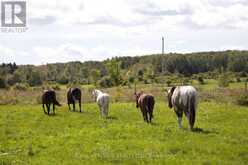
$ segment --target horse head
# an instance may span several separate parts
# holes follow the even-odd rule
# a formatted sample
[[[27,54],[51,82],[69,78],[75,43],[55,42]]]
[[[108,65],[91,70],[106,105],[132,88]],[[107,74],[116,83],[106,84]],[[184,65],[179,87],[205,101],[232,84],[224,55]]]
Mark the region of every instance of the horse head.
[[[135,92],[134,96],[135,95],[136,104],[136,108],[139,108],[139,99],[143,92],[142,91],[140,92]]]
[[[176,87],[173,87],[167,91],[168,99],[168,104],[169,108],[172,108],[173,104],[172,106],[172,100],[171,99],[174,91]]]

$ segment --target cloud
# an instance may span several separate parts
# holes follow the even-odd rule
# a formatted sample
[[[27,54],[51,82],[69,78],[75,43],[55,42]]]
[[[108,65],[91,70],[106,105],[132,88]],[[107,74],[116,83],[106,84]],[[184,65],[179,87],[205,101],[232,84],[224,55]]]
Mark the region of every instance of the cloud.
[[[232,48],[232,45],[242,45],[247,49],[248,37],[246,29],[248,29],[248,0],[175,0],[171,1],[163,0],[106,0],[102,1],[96,0],[58,0],[54,1],[46,0],[27,0],[27,12],[28,32],[21,34],[13,34],[1,33],[0,42],[5,44],[0,49],[1,61],[16,61],[19,63],[31,63],[36,64],[56,62],[99,60],[110,58],[114,56],[147,54],[160,52],[161,46],[161,37],[166,36],[166,52],[198,51],[215,49],[226,45]],[[184,41],[181,44],[177,41]]]
[[[28,53],[24,51],[17,51],[16,49],[7,47],[2,45],[0,45],[0,60],[2,63],[17,62],[21,61],[25,59],[27,63],[25,64],[30,63],[32,63],[32,59],[31,61],[26,60],[29,59],[30,59],[30,57]]]
[[[31,17],[29,21],[29,23],[36,25],[46,25],[51,24],[56,22],[56,17],[52,16],[45,16],[43,17],[38,17],[34,18],[36,17]]]
[[[150,2],[144,7],[138,8],[134,10],[136,12],[140,14],[152,16],[170,16],[185,15],[189,15],[193,12],[189,5],[180,6],[176,8],[171,8],[165,7],[167,8],[162,8],[158,5]]]
[[[72,0],[69,2],[65,0],[57,1],[50,1],[46,0],[40,1],[36,0],[30,4],[30,20],[31,24],[40,25],[46,25],[54,23],[60,25],[70,25],[81,26],[86,25],[90,26],[103,25],[109,25],[119,27],[119,28],[134,27],[141,25],[148,25],[161,24],[162,21],[166,21],[169,19],[173,20],[180,16],[181,18],[181,22],[176,22],[178,26],[201,28],[209,28],[221,26],[223,28],[247,28],[248,1],[244,0],[193,0],[189,1],[185,0],[178,0],[170,1],[156,0],[152,1],[148,0],[108,0],[104,1],[92,0],[87,0],[83,1],[77,0]]]

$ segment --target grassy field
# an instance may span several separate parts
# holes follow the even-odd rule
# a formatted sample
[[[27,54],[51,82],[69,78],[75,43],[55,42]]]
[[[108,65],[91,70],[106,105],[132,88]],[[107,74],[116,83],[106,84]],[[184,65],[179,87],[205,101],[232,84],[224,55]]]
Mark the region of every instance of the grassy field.
[[[247,164],[248,160],[248,120],[247,116],[248,112],[248,108],[229,104],[209,102],[201,102],[198,109],[196,126],[196,130],[193,132],[188,131],[187,126],[186,119],[183,120],[183,129],[178,129],[175,113],[167,108],[166,102],[157,102],[155,106],[155,117],[152,125],[144,123],[142,119],[141,114],[135,107],[135,103],[117,103],[111,104],[110,111],[110,117],[107,119],[100,118],[98,109],[95,104],[83,104],[84,113],[68,112],[66,105],[60,108],[59,107],[56,116],[50,116],[44,115],[40,105],[0,105],[0,164],[74,164],[162,164]]]

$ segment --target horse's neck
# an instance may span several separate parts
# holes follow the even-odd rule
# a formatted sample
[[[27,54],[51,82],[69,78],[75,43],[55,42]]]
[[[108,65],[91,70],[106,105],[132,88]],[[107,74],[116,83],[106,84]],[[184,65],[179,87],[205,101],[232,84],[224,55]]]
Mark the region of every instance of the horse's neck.
[[[103,93],[99,90],[96,90],[97,97],[98,96],[102,94]]]

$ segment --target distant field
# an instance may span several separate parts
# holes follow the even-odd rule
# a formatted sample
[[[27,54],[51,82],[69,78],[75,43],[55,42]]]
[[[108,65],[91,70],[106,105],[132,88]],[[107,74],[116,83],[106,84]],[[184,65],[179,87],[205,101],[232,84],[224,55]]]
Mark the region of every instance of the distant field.
[[[205,84],[201,85],[195,81],[192,82],[192,85],[196,87],[200,94],[200,97],[204,100],[214,100],[220,102],[233,102],[236,96],[239,96],[240,92],[244,90],[244,82],[238,82],[230,83],[228,88],[222,88],[218,87],[218,83],[217,80],[210,79],[206,79]],[[46,86],[41,86],[39,87],[31,87],[25,90],[16,90],[11,88],[8,90],[0,90],[0,105],[13,104],[36,104],[41,102],[41,95]],[[134,100],[134,85],[129,86],[122,86],[102,89],[103,91],[108,92],[111,96],[111,102],[129,102]],[[145,92],[151,93],[155,96],[157,101],[158,100],[162,101],[166,100],[166,96],[165,89],[169,87],[165,84],[137,84],[137,90],[141,90]],[[91,92],[95,87],[92,85],[74,85],[80,87],[83,93],[82,100],[85,103],[90,103],[94,101]],[[59,89],[55,89],[57,93],[58,101],[65,104],[66,102],[66,94],[68,87],[64,85],[56,85],[50,85],[55,87]],[[180,83],[176,85],[181,85]]]
[[[66,106],[59,108],[55,116],[50,116],[44,115],[40,105],[0,105],[0,164],[35,164],[39,165],[56,164],[194,164],[247,164],[248,160],[248,133],[247,129],[248,121],[248,108],[224,103],[219,104],[212,102],[206,102],[202,101],[199,106],[196,123],[196,132],[191,132],[187,130],[186,118],[183,121],[183,129],[179,130],[174,112],[168,109],[165,102],[157,102],[155,106],[155,115],[154,122],[151,126],[143,122],[140,112],[135,107],[135,103],[115,103],[110,106],[110,119],[100,119],[98,109],[95,104],[83,104],[84,113],[72,112],[68,112]]]

